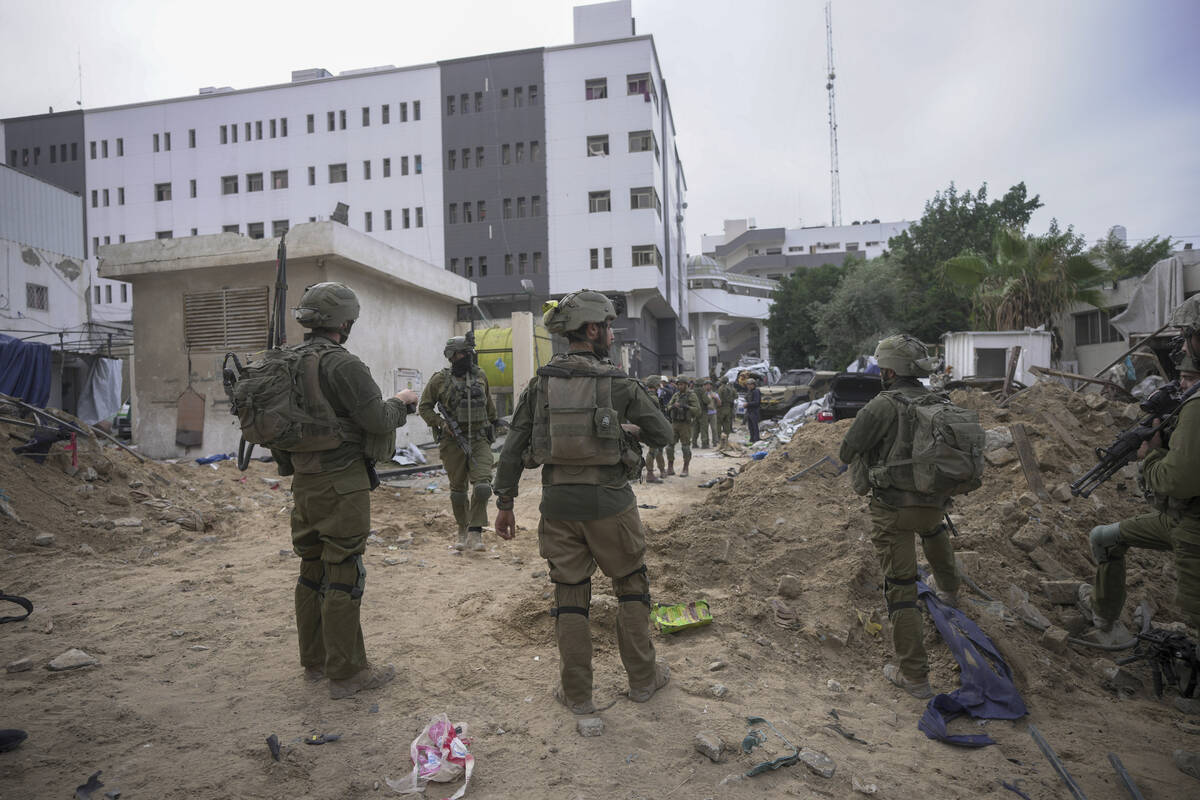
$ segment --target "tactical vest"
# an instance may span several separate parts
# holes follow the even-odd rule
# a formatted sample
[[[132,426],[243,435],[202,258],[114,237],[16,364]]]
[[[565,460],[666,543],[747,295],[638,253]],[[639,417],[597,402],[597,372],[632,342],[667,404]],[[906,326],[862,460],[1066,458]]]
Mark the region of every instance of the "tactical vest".
[[[473,366],[467,375],[460,377],[453,375],[452,370],[445,370],[447,381],[444,391],[446,405],[463,431],[480,432],[489,424],[488,413],[488,397],[482,372]]]
[[[1200,518],[1200,497],[1182,498],[1158,494],[1152,491],[1144,485],[1142,468],[1145,462],[1139,462],[1137,472],[1137,482],[1147,502],[1158,511],[1176,520],[1186,517],[1193,518]],[[1165,430],[1168,447],[1170,438],[1175,432],[1179,419],[1178,415],[1169,423]],[[1186,399],[1185,403],[1200,399],[1200,393]]]
[[[611,364],[582,356],[566,354],[557,356],[549,364],[538,369],[533,398],[533,425],[528,461],[533,465],[549,465],[554,468],[544,473],[544,483],[624,486],[627,480],[623,469],[612,469],[623,462],[623,433],[618,412],[613,407],[612,392],[614,379],[626,377],[625,373]]]
[[[687,401],[687,393],[677,391],[672,397],[667,408],[668,419],[673,423],[688,422],[691,418],[690,411]]]

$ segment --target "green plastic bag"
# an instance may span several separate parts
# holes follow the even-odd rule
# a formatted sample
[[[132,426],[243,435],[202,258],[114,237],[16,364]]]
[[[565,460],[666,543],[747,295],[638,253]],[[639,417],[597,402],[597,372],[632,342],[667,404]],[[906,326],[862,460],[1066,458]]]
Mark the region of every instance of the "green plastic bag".
[[[656,628],[662,633],[676,633],[683,630],[704,626],[714,622],[707,601],[698,600],[685,604],[666,605],[656,604],[652,610],[652,620]]]

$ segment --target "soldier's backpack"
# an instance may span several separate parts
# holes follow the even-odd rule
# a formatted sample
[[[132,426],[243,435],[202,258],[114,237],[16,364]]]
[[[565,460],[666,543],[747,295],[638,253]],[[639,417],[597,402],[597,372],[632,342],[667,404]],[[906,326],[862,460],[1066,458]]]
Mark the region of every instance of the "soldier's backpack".
[[[892,488],[926,494],[947,496],[967,493],[981,486],[984,469],[983,457],[985,434],[976,412],[953,404],[945,394],[932,392],[918,397],[907,397],[899,392],[882,392],[897,405],[899,428],[896,440],[883,467],[886,472],[885,482]]]
[[[237,416],[245,441],[272,449],[300,452],[313,452],[332,449],[347,440],[334,410],[320,389],[318,368],[321,356],[329,348],[306,343],[300,345],[266,350],[259,359],[243,367],[231,353],[226,356],[226,365],[232,355],[237,371],[225,369],[225,388],[231,402],[231,411]]]

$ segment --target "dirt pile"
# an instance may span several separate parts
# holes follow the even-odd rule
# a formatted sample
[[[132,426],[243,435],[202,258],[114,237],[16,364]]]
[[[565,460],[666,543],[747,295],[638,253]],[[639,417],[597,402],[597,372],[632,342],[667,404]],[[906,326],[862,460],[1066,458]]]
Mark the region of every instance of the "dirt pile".
[[[871,541],[866,499],[853,494],[848,477],[824,465],[791,483],[785,479],[827,455],[834,456],[852,420],[828,424],[811,423],[761,461],[748,462],[728,490],[714,489],[702,506],[676,519],[651,542],[660,568],[660,595],[673,601],[707,596],[722,624],[736,626],[751,636],[769,638],[777,650],[801,662],[831,660],[874,671],[890,653],[881,574]],[[1050,603],[1043,581],[1091,581],[1094,571],[1086,536],[1092,526],[1146,512],[1130,467],[1087,498],[1072,498],[1064,486],[1093,465],[1094,447],[1107,444],[1129,422],[1125,405],[1076,394],[1057,383],[1039,383],[1000,408],[990,396],[970,389],[954,392],[954,402],[977,410],[995,442],[982,488],[956,501],[951,512],[960,533],[953,543],[963,569],[992,597],[1010,606],[1026,592],[1033,606],[1052,624],[1075,635],[1087,627],[1075,607]],[[974,595],[965,607],[1009,654],[1029,693],[1052,686],[1068,691],[1079,684],[1067,678],[1084,670],[1102,653],[1079,649],[1052,657],[1040,642],[1041,632],[1020,622],[1009,610]],[[1156,622],[1178,619],[1171,602],[1175,576],[1169,556],[1137,550],[1129,554],[1127,617],[1143,598],[1158,608]],[[1011,426],[1020,424],[1028,434],[1048,496],[1043,499],[1031,492],[1011,439]],[[935,685],[956,686],[956,664],[927,625]]]

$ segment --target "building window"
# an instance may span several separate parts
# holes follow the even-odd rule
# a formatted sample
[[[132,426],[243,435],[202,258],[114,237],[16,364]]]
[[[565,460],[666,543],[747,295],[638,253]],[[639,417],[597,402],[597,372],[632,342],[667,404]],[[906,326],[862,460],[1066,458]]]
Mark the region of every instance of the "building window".
[[[590,79],[585,81],[585,100],[595,100],[607,98],[607,82],[606,78]]]
[[[518,271],[520,275],[526,274],[528,263],[528,254],[523,252],[518,254]]]
[[[97,145],[96,141],[92,141],[89,143],[90,157],[93,160],[97,158]],[[23,161],[28,162],[28,152],[26,149],[23,153]]]
[[[589,252],[589,264],[591,270],[599,270],[599,250],[596,248],[591,248]]]
[[[339,127],[341,130],[345,130],[347,126],[347,117],[346,110],[342,109],[343,110],[339,110]]]
[[[247,192],[258,192],[263,191],[264,186],[263,173],[251,173],[246,175],[246,188]]]
[[[289,184],[288,177],[288,170],[276,170],[271,172],[271,185],[273,190],[283,189],[287,189]]]
[[[362,127],[370,127],[370,108],[365,106],[361,108],[362,122]]]
[[[651,94],[654,90],[648,73],[627,75],[627,95],[643,95],[646,101],[649,102]]]
[[[403,123],[408,121],[408,102],[398,102],[399,117],[399,121]]]
[[[471,157],[471,152],[470,148],[463,148],[461,152],[462,158],[462,165],[463,169],[469,169],[471,165],[470,161]]]
[[[263,121],[259,120],[255,122],[255,139],[260,141],[263,137],[263,127],[262,122]],[[249,139],[249,135],[247,135],[247,139]]]
[[[422,174],[422,155],[414,155],[413,160],[413,169],[415,174]]]
[[[511,149],[510,145],[506,143],[501,145],[501,162],[503,165],[507,165],[511,163]]]
[[[517,209],[517,218],[526,218],[526,198],[520,195],[517,199],[516,207]]]
[[[277,123],[276,119],[271,119],[269,122],[269,138],[277,138]]]
[[[221,189],[223,195],[235,194],[238,193],[238,178],[235,174],[234,176],[223,176],[221,179]]]
[[[474,221],[473,216],[473,205],[468,201],[462,204],[463,220],[464,223],[471,223]]]
[[[480,146],[475,148],[475,162],[477,168],[484,166],[484,147]]]
[[[482,222],[486,220],[486,206],[485,201],[479,200],[481,201],[477,201],[476,208],[477,215],[476,217],[479,222]]]
[[[1123,341],[1123,337],[1110,323],[1110,318],[1126,310],[1124,306],[1119,306],[1106,310],[1098,309],[1073,315],[1075,324],[1075,346],[1080,346]]]
[[[392,211],[389,209],[385,209],[384,214],[384,228],[386,232],[392,230]]]
[[[448,205],[447,220],[447,224],[457,224],[458,220],[457,203],[451,203]]]
[[[607,212],[611,210],[610,191],[599,191],[597,192],[589,192],[589,213]]]
[[[506,108],[510,107],[510,90],[504,87],[501,91],[501,97],[500,108]]]
[[[364,213],[364,232],[373,232],[373,217],[372,212],[368,211]]]
[[[504,198],[502,201],[502,219],[512,219],[512,198]]]
[[[310,165],[307,169],[308,177],[308,185],[315,185],[315,167]]]
[[[98,190],[93,189],[91,192],[91,207],[96,209],[99,205],[99,194]]]
[[[276,220],[272,221],[272,236],[276,238],[283,236],[289,228],[289,220],[283,219],[285,220]]]
[[[124,206],[125,202],[125,191],[124,187],[118,187],[117,193],[118,201],[118,205]]]
[[[237,224],[231,224],[222,226],[222,232],[227,233],[232,233],[236,234],[240,233],[240,226]]]
[[[385,104],[380,107],[381,117],[381,124],[390,124],[390,104]]]
[[[110,304],[113,302],[112,290],[112,286],[113,285],[109,284],[104,286],[105,292],[105,303]],[[158,237],[161,238],[170,238],[169,236],[167,237]]]
[[[404,176],[409,174],[409,156],[401,156],[401,175]]]
[[[515,162],[520,163],[524,162],[525,150],[525,146],[523,142],[517,142],[515,145]]]
[[[458,274],[458,258],[451,258],[450,263],[450,269],[453,273]]]
[[[421,105],[419,100],[415,100],[413,103],[413,121],[420,121],[421,117]]]
[[[446,95],[446,116],[453,116],[455,113],[455,105],[456,99],[454,95]]]
[[[189,292],[184,294],[184,328],[185,346],[191,350],[234,351],[252,352],[263,347],[262,332],[269,324],[270,291],[268,285],[244,288],[228,288],[202,292]]]
[[[160,135],[156,133],[152,135],[152,146],[153,152],[160,152]],[[93,143],[93,151],[94,149],[95,143]],[[93,158],[95,158],[94,151],[93,153]]]
[[[483,108],[483,93],[477,91],[474,95],[474,109],[476,113],[482,112]]]
[[[306,119],[307,133],[311,134],[315,132],[315,118],[314,114],[307,114]]]
[[[155,185],[155,201],[167,201],[171,200],[171,183],[160,183]]]
[[[609,139],[608,135],[596,135],[587,137],[587,149],[586,153],[587,157],[604,156],[609,155]]]
[[[463,261],[464,263],[464,273],[466,277],[474,277],[474,257],[464,257]]]
[[[164,151],[171,151],[171,133],[167,132],[163,134],[164,138]]]
[[[195,129],[189,129],[188,133],[189,141],[189,149],[193,149],[196,148],[196,133]]]
[[[78,161],[78,142],[72,142],[70,145],[71,161]]]
[[[219,128],[219,142],[223,145],[228,143],[228,130],[226,125],[220,125]]]
[[[659,156],[659,151],[655,137],[652,131],[646,130],[642,131],[634,131],[629,133],[629,153],[653,151],[657,160]]]
[[[101,141],[101,158],[108,158],[108,140],[106,139]],[[35,147],[35,162],[37,150]],[[53,148],[50,149],[53,155]]]
[[[610,247],[603,248],[604,252],[604,268],[608,269],[612,269],[612,248]]]
[[[98,236],[93,237],[92,244],[92,252],[94,256],[96,254],[100,245],[100,241]]]
[[[504,259],[504,275],[513,275],[513,259],[511,254],[505,254]]]
[[[371,180],[371,164],[370,160],[363,160],[363,180]]]
[[[128,285],[123,283],[120,286],[120,290],[121,302],[124,303],[128,302]]]
[[[124,154],[123,138],[116,138],[116,155],[123,158]],[[63,160],[65,160],[65,145],[62,154],[64,156]]]
[[[403,208],[401,214],[401,225],[402,229],[410,229],[410,210],[407,208]]]
[[[264,223],[260,222],[247,223],[247,235],[253,239],[264,239]]]
[[[197,179],[189,179],[189,196],[194,199],[197,195]]]
[[[524,92],[522,87],[519,86],[514,88],[513,92],[514,100],[514,107],[524,107]]]
[[[532,270],[534,274],[539,274],[542,272],[543,262],[543,253],[536,251],[532,255]]]
[[[479,273],[480,277],[487,277],[487,260],[486,256],[479,256]]]
[[[538,85],[530,85],[528,88],[529,106],[538,106]]]
[[[658,248],[654,245],[632,246],[632,264],[634,267],[643,266],[659,266],[661,271],[661,258]]]
[[[661,203],[659,202],[656,190],[652,187],[639,187],[630,189],[630,208],[634,210],[641,209],[655,208],[661,217]]]
[[[328,166],[328,183],[337,183],[346,182],[348,178],[347,164],[343,163],[338,164],[332,164]]]
[[[286,117],[280,119],[280,136],[284,138],[288,137],[288,121]]]
[[[336,128],[336,115],[334,111],[327,111],[327,132],[333,132]]]
[[[173,230],[166,230],[162,231],[156,231],[156,239],[169,239],[173,238]],[[111,302],[111,298],[109,298],[108,302]]]
[[[110,203],[109,202],[110,196],[109,189],[104,189],[102,193],[103,199],[103,206],[108,207]]]
[[[536,140],[530,141],[530,161],[535,162],[539,161],[541,156],[540,147],[540,142]]]
[[[48,286],[26,283],[26,306],[28,310],[48,311]]]
[[[535,195],[531,197],[531,205],[530,214],[534,217],[542,216],[542,209],[541,196]]]
[[[415,207],[415,226],[422,229],[424,220],[423,219],[423,207]]]
[[[238,128],[236,123],[230,125],[231,140],[233,144],[238,142]]]
[[[93,304],[95,305],[101,303],[101,286],[94,286],[94,297]]]
[[[470,113],[470,109],[469,96],[467,93],[462,93],[460,97],[460,105],[461,113],[464,114]]]

